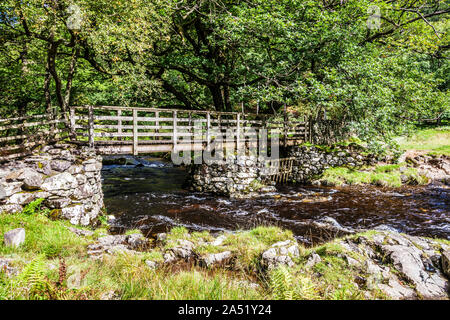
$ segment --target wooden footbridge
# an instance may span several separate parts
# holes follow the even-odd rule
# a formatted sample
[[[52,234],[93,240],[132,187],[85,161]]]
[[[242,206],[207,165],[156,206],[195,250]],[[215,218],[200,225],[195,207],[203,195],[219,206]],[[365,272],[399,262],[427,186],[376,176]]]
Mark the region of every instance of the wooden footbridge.
[[[262,129],[266,129],[270,135],[277,135],[282,139],[282,143],[292,143],[307,140],[306,122],[296,121],[279,121],[271,120],[267,116],[229,112],[142,108],[80,106],[71,108],[70,121],[70,128],[72,128],[72,136],[77,143],[87,144],[93,147],[101,154],[130,154],[137,155],[142,153],[165,152],[170,152],[174,150],[193,150],[204,149],[220,136],[224,137],[221,142],[226,146],[238,146],[242,144],[257,144],[258,136]]]
[[[308,141],[314,142],[313,122],[309,120],[300,121],[284,115],[283,119],[277,119],[273,115],[207,111],[106,106],[72,106],[68,114],[59,114],[30,115],[0,119],[0,161],[6,161],[13,158],[25,156],[38,146],[47,143],[63,141],[94,147],[99,154],[130,154],[134,155],[158,152],[166,152],[204,149],[221,136],[226,137],[221,141],[226,147],[258,144],[258,137],[264,131],[268,133],[268,142],[275,134],[280,144],[285,146]]]
[[[110,106],[72,106],[68,114],[57,114],[56,111],[50,114],[15,117],[0,119],[0,163],[31,154],[35,148],[45,144],[63,141],[95,148],[96,152],[103,155],[128,154],[133,155],[186,150],[202,150],[219,141],[225,148],[244,148],[252,146],[261,147],[259,137],[263,134],[267,135],[265,147],[272,145],[271,137],[276,136],[278,145],[286,146],[308,141],[315,142],[313,128],[314,122],[310,120],[301,121],[284,116],[281,120],[269,115],[230,112],[123,107]],[[268,174],[272,180],[279,183],[285,182],[292,169],[293,158],[267,160],[274,173]],[[331,126],[326,126],[328,133]]]

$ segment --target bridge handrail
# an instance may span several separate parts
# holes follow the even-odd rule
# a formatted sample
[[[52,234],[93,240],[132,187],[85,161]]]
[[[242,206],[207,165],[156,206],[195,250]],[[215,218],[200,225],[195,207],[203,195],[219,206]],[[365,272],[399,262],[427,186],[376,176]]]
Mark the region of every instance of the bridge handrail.
[[[11,118],[0,119],[0,162],[2,162],[27,155],[35,148],[50,141],[57,142],[65,138],[68,132],[67,127],[68,122],[64,119],[56,119],[53,114],[43,114],[41,115],[29,115]],[[59,124],[64,124],[64,128],[58,128]]]

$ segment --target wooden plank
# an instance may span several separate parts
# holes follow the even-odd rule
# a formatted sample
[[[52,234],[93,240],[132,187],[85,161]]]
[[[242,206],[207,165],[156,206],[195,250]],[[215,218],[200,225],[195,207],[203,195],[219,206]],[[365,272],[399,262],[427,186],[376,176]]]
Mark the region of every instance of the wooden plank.
[[[151,112],[164,112],[171,113],[176,110],[179,113],[186,113],[191,112],[194,114],[201,114],[205,115],[208,113],[215,115],[236,115],[238,112],[222,112],[216,111],[198,110],[194,110],[172,109],[155,108],[135,107],[131,107],[111,106],[92,106],[96,110],[116,110],[131,111],[133,110]],[[88,109],[90,106],[73,106],[74,108],[79,109]],[[248,114],[251,115],[258,116],[255,114]]]
[[[133,109],[133,155],[138,155],[138,128],[137,126],[138,122],[137,117],[137,109]]]
[[[93,148],[94,146],[94,119],[93,110],[92,106],[90,107],[89,108],[89,143],[89,147]]]
[[[8,118],[0,119],[0,123],[3,122],[19,121],[23,120],[34,119],[48,118],[51,117],[47,114],[42,114],[44,115],[33,115],[18,117],[12,118]]]
[[[209,111],[207,114],[207,118],[206,135],[206,142],[208,146],[210,143],[210,132],[209,132],[211,124],[211,119]]]
[[[74,108],[70,108],[70,129],[71,135],[74,135],[75,133],[76,127],[75,114],[75,110]]]
[[[16,124],[3,126],[0,126],[0,131],[3,131],[13,129],[18,129],[32,127],[48,125],[58,123],[65,123],[66,121],[62,119],[56,119],[58,120],[54,120],[35,122],[28,122],[20,124]]]
[[[177,144],[177,111],[173,111],[173,130],[172,134],[173,138],[172,137],[174,146],[174,148]]]
[[[31,139],[37,137],[35,136],[47,135],[51,135],[56,133],[60,133],[64,132],[64,131],[60,129],[56,129],[54,130],[47,130],[41,131],[37,133],[31,134],[18,135],[14,136],[0,137],[0,142],[11,141],[21,139]]]
[[[122,121],[121,116],[122,110],[117,110],[117,115],[119,118],[118,123],[117,130],[119,134],[122,133],[122,129],[123,129],[122,125]],[[97,128],[100,126],[96,126]]]

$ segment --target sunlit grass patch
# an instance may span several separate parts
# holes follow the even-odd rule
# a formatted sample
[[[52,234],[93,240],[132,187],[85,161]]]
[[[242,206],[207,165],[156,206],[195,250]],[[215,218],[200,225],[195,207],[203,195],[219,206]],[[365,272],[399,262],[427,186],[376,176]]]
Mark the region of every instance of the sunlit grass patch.
[[[86,252],[85,246],[91,241],[75,234],[68,230],[70,223],[67,221],[53,221],[41,213],[31,215],[22,213],[12,215],[4,214],[0,215],[0,234],[2,235],[8,231],[18,228],[24,228],[26,234],[24,244],[18,248],[5,246],[3,242],[0,245],[0,254],[25,253],[40,254],[44,254],[49,258],[58,256],[81,255]]]
[[[440,155],[438,154],[450,155],[450,126],[442,126],[442,127],[426,129],[420,129],[415,132],[411,136],[407,137],[400,137],[396,139],[399,145],[402,150],[427,150],[433,154]]]
[[[332,168],[325,170],[320,180],[324,182],[328,185],[333,185],[340,186],[345,184],[350,185],[372,184],[373,185],[387,187],[400,187],[404,184],[419,185],[427,184],[430,180],[428,178],[418,173],[417,169],[408,167],[404,164],[396,164],[392,165],[383,165],[377,166],[371,169],[361,170],[343,167]]]

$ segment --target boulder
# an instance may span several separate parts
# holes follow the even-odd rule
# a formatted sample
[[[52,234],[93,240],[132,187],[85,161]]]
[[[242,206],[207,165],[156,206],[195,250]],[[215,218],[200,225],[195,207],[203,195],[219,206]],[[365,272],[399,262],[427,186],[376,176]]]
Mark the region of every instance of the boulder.
[[[43,182],[43,175],[30,168],[24,168],[22,173],[18,179],[23,181],[22,189],[26,190],[36,190],[40,189]]]
[[[353,252],[364,259],[351,263],[366,273],[368,287],[377,287],[392,299],[412,299],[418,297],[424,299],[444,299],[448,297],[449,280],[443,275],[446,257],[444,253],[447,249],[446,245],[434,240],[425,238],[412,236],[391,231],[380,231],[369,236],[360,236],[355,239],[349,238],[339,242],[346,251]],[[345,258],[349,253],[344,253]],[[441,256],[438,252],[444,252]],[[361,268],[364,264],[365,268]]]
[[[147,247],[149,242],[148,241],[142,234],[138,233],[136,233],[126,236],[126,243],[128,247],[135,250],[142,249]]]
[[[221,235],[217,237],[211,244],[211,245],[216,246],[221,246],[224,241],[226,238],[226,236],[225,235]]]
[[[306,264],[305,267],[307,268],[311,268],[315,266],[316,264],[321,262],[322,260],[318,254],[314,253],[312,253],[308,259]]]
[[[141,234],[134,234],[130,235],[108,235],[98,238],[97,242],[88,246],[88,253],[91,258],[97,259],[101,258],[105,254],[113,254],[122,253],[135,254],[138,252],[134,249],[141,249],[145,248],[148,244],[148,240]]]
[[[6,191],[3,187],[3,186],[0,185],[0,201],[6,198]]]
[[[170,249],[175,256],[175,257],[186,260],[192,257],[193,255],[194,244],[191,242],[187,240],[178,240],[178,246],[175,247]]]
[[[299,257],[300,253],[298,244],[290,239],[286,241],[282,241],[274,244],[267,250],[262,254],[261,259],[261,264],[265,267],[269,269],[275,268],[277,266],[281,264],[291,267],[295,264],[292,260],[292,258]]]
[[[94,235],[94,232],[87,230],[77,229],[79,228],[68,227],[68,230],[74,233],[79,236],[84,236],[86,237]]]
[[[447,285],[445,280],[437,274],[426,273],[424,264],[421,258],[421,253],[419,249],[413,246],[409,247],[398,245],[387,245],[382,247],[382,249],[398,271],[407,279],[414,284],[417,292],[424,298],[434,298],[447,297]]]
[[[328,217],[323,217],[317,221],[313,221],[313,224],[318,227],[321,228],[344,233],[344,234],[348,234],[355,233],[354,229],[344,227],[337,222],[334,218]]]
[[[25,229],[21,228],[17,228],[7,232],[4,235],[4,242],[6,246],[13,246],[17,247],[24,243],[25,241]]]
[[[53,192],[60,190],[68,190],[75,189],[78,185],[77,179],[72,175],[70,173],[64,172],[51,177],[47,178],[42,185],[41,188],[42,189],[46,191]]]
[[[16,204],[8,204],[6,205],[1,205],[0,208],[0,213],[6,213],[13,214],[21,212],[23,209],[24,208],[20,205]]]
[[[145,260],[145,264],[151,269],[156,269],[158,267],[158,263],[154,261],[149,260]]]
[[[441,262],[442,270],[445,275],[450,278],[450,250],[446,250],[448,251],[444,251],[441,256]]]
[[[231,251],[220,252],[222,253],[213,254],[209,254],[205,256],[203,256],[200,260],[200,265],[210,268],[228,263],[232,258],[233,257]]]
[[[395,277],[390,277],[387,284],[382,283],[378,284],[378,288],[382,290],[384,293],[390,297],[395,300],[403,300],[412,299],[416,297],[415,291],[413,289],[406,286],[401,285],[397,278]]]
[[[69,161],[63,160],[55,160],[51,161],[51,169],[56,171],[59,172],[63,172],[69,168],[73,164]]]

